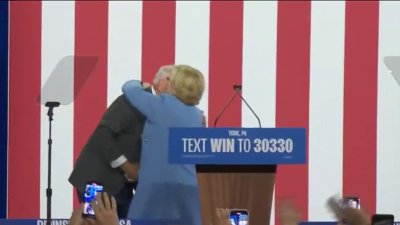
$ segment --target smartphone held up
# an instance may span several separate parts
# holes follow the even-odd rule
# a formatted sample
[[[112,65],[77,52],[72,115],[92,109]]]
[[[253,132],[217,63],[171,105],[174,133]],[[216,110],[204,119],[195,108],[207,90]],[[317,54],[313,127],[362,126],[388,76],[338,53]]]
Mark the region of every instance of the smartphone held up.
[[[342,201],[343,207],[348,207],[356,209],[360,209],[361,207],[360,203],[360,199],[357,197],[351,196],[353,197],[344,197]]]
[[[371,218],[371,225],[393,225],[394,223],[394,215],[392,214],[374,214]]]
[[[248,211],[244,209],[234,209],[230,211],[229,220],[230,218],[230,224],[233,225],[248,225],[249,215]]]
[[[86,184],[85,191],[83,198],[84,206],[83,212],[83,216],[88,217],[94,217],[95,215],[94,211],[92,207],[91,201],[96,199],[96,194],[102,192],[103,192],[103,186],[100,184],[96,182],[89,182]]]

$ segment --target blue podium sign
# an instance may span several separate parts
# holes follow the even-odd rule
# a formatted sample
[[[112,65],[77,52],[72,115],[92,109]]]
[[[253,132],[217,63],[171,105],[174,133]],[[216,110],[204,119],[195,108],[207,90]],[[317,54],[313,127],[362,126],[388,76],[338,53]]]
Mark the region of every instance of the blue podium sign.
[[[306,133],[304,128],[170,128],[169,133],[169,162],[173,164],[214,164],[247,165],[288,164],[301,164],[305,163]]]

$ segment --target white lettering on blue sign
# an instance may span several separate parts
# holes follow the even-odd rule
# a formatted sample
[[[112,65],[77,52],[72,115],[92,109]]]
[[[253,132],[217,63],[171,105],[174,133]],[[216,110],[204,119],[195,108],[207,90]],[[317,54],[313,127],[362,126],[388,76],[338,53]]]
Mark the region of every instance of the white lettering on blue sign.
[[[205,138],[182,138],[183,144],[183,149],[185,153],[188,153],[205,152],[205,144],[207,139]]]
[[[52,219],[51,221],[51,225],[67,225],[69,224],[69,220],[67,219]],[[119,220],[119,225],[131,225],[131,220],[128,220],[123,219]],[[47,220],[45,219],[39,219],[41,220],[37,220],[36,223],[38,225],[47,225]]]
[[[293,140],[289,138],[285,139],[265,139],[267,138],[261,139],[258,138],[254,139],[254,152],[258,153],[261,152],[265,153],[269,152],[274,153],[276,152],[281,153],[291,153],[293,150]]]
[[[235,139],[231,138],[212,138],[211,140],[210,138],[211,150],[213,152],[229,152],[227,153],[233,152],[231,153],[235,152]]]
[[[237,139],[239,146],[239,151],[240,153],[244,152],[246,153],[250,152],[251,148],[251,143],[250,139],[246,138],[242,139],[244,138],[239,138]]]
[[[228,132],[229,136],[234,137],[240,137],[247,136],[247,131],[245,130],[228,130]]]
[[[69,220],[66,219],[54,220],[55,219],[51,220],[51,225],[67,225],[69,224]],[[47,220],[37,220],[37,225],[47,225]]]
[[[306,132],[304,128],[234,128],[171,128],[169,139],[169,161],[173,164],[226,164],[239,165],[248,164],[258,165],[265,164],[300,164],[305,163]]]
[[[131,221],[129,220],[120,220],[119,223],[119,225],[131,225]]]

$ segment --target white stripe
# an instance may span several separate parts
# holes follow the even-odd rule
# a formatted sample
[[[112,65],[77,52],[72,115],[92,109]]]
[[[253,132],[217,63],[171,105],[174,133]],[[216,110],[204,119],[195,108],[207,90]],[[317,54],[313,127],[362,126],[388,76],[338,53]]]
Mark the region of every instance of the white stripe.
[[[52,200],[52,218],[68,218],[72,211],[72,204],[73,190],[68,181],[69,176],[73,166],[73,80],[73,67],[74,41],[74,2],[52,2],[44,1],[42,4],[42,32],[41,83],[42,85],[41,98],[42,103],[49,101],[61,101],[61,106],[54,109],[54,121],[52,121],[52,166],[51,187],[53,191]],[[40,180],[40,214],[41,218],[46,218],[47,207],[46,200],[48,157],[49,120],[47,113],[47,108],[42,105],[41,110],[41,127]],[[61,65],[57,63],[64,58]],[[70,55],[70,57],[65,58],[63,57]]]
[[[141,80],[142,36],[142,2],[136,1],[109,1],[108,34],[108,72],[107,95],[107,105],[109,105],[121,94],[121,87],[127,80],[136,79]]]
[[[377,213],[394,214],[397,221],[400,217],[400,194],[399,190],[400,184],[400,179],[398,179],[398,173],[400,170],[400,140],[399,136],[400,132],[400,87],[396,82],[394,78],[390,73],[383,60],[387,56],[400,56],[400,47],[399,43],[400,37],[400,2],[380,2],[379,21],[379,41],[378,64],[378,90],[377,145]]]
[[[262,127],[275,127],[276,72],[276,47],[277,25],[277,2],[256,2],[244,2],[243,43],[243,56],[242,79],[243,90],[242,94],[244,98],[253,109],[260,119]],[[243,101],[242,106],[242,127],[258,127],[258,123],[255,117]]]
[[[199,106],[204,111],[206,116],[208,115],[208,71],[209,63],[208,65],[209,57],[209,17],[210,3],[206,1],[198,1],[194,2],[176,1],[176,29],[175,52],[175,64],[188,64],[200,70],[204,76],[206,84],[206,88]]]
[[[310,61],[310,88],[309,123],[309,204],[308,217],[309,221],[325,221],[334,220],[331,213],[326,208],[326,202],[329,197],[335,194],[341,194],[342,190],[342,161],[343,155],[342,151],[343,141],[343,96],[344,78],[343,74],[344,66],[344,32],[345,10],[345,2],[312,2],[311,19],[311,38]]]
[[[242,93],[243,97],[253,109],[258,116],[262,127],[275,127],[276,95],[276,57],[277,15],[277,2],[250,2],[244,1],[243,17],[243,40]],[[258,123],[255,117],[243,101],[242,106],[242,127],[258,127]],[[265,213],[270,213],[270,225],[275,225],[275,188],[274,188],[271,207],[271,211]]]
[[[269,225],[275,225],[275,210],[276,212],[275,205],[275,201],[276,203],[275,196],[275,184],[274,186],[272,200],[271,207],[270,216],[270,220]]]

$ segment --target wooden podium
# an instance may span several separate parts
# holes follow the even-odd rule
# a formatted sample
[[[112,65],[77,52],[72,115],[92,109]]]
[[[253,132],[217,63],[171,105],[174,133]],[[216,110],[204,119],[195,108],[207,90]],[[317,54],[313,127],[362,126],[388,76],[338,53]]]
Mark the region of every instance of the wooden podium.
[[[275,165],[197,165],[197,176],[200,194],[202,225],[219,225],[217,214],[216,212],[217,208],[234,209],[247,209],[249,213],[249,224],[254,225],[268,225],[270,220],[270,215],[272,200],[276,167]]]
[[[196,164],[200,200],[202,225],[222,225],[217,213],[226,209],[244,209],[248,211],[249,217],[249,225],[269,225],[276,169],[276,165],[285,164],[305,164],[306,133],[304,128],[170,128],[169,143],[169,162],[176,164]]]

